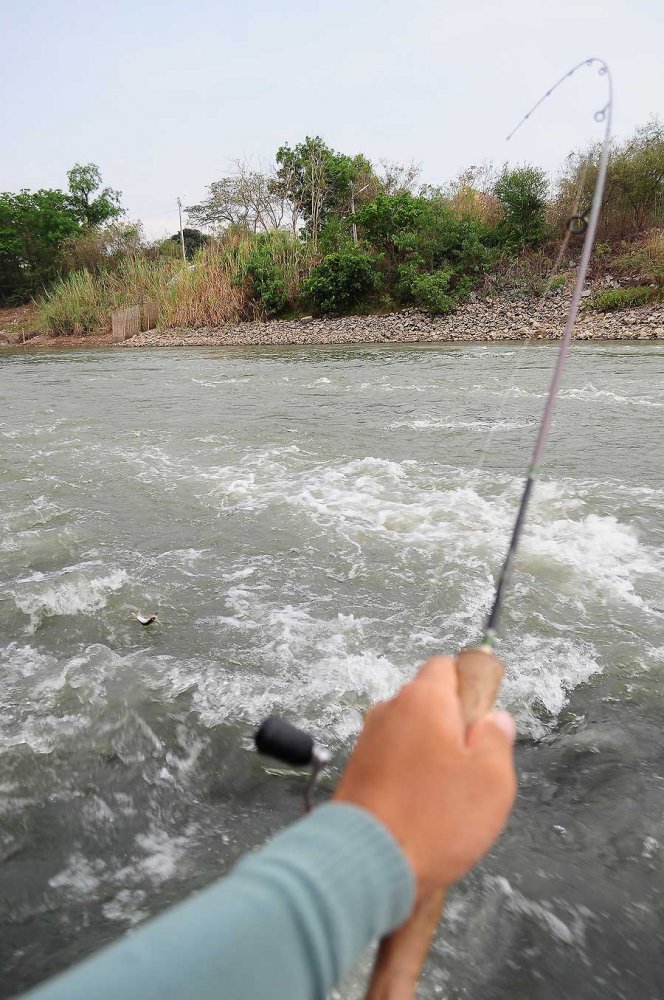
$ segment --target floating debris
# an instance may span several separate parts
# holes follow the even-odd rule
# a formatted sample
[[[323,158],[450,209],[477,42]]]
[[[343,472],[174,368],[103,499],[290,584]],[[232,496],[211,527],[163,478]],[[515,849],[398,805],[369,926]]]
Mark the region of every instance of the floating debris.
[[[147,626],[154,622],[157,618],[157,613],[147,615],[137,610],[132,610],[132,616],[138,620],[142,626]]]

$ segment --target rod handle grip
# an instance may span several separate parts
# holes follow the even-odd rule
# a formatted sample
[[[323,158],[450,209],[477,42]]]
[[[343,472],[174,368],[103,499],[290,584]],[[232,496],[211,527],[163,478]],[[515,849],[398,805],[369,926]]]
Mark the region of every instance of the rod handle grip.
[[[418,903],[408,920],[391,934],[381,940],[365,1000],[411,1000],[415,996],[418,980],[444,907],[445,891],[439,890]],[[466,728],[492,710],[504,673],[504,665],[486,646],[462,651],[455,660],[459,694]]]

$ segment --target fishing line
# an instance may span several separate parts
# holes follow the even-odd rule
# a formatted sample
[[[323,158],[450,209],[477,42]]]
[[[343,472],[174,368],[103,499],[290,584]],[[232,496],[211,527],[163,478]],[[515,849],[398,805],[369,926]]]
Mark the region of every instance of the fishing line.
[[[600,211],[610,147],[611,117],[613,97],[611,73],[604,60],[592,57],[577,64],[555,82],[522,118],[506,137],[508,142],[554,92],[582,68],[590,68],[599,63],[598,75],[606,78],[608,88],[606,104],[593,113],[594,120],[605,125],[599,166],[590,207],[585,210],[581,208],[591,157],[585,157],[574,195],[571,215],[566,219],[565,233],[555,260],[548,270],[543,289],[535,308],[539,312],[551,290],[552,283],[572,237],[585,235],[557,361],[533,455],[524,486],[506,557],[497,580],[493,605],[483,633],[483,644],[491,645],[494,640],[506,583],[510,574],[515,553],[519,543],[534,482],[551,421],[552,413],[569,347],[582,293]],[[476,487],[485,467],[494,441],[493,437],[506,414],[509,403],[509,391],[517,386],[513,368],[511,382],[504,393],[497,415],[487,431],[479,462],[472,470],[464,489]],[[440,592],[435,578],[429,585],[429,592],[422,602],[422,608],[433,607]],[[527,346],[532,344],[536,333],[534,329],[523,342]],[[456,508],[462,496],[458,495],[451,504],[451,511]]]
[[[507,552],[497,580],[494,601],[484,629],[484,645],[491,647],[495,639],[503,603],[505,589],[509,579],[514,559],[522,533],[531,494],[540,470],[540,466],[566,361],[571,343],[574,324],[577,316],[600,214],[609,158],[613,94],[611,76],[607,65],[602,59],[592,58],[579,64],[562,77],[524,117],[510,134],[509,139],[534,112],[563,82],[571,77],[579,68],[599,63],[599,75],[606,77],[608,88],[608,100],[604,107],[595,112],[594,118],[596,122],[605,124],[604,137],[590,211],[586,214],[573,216],[568,221],[568,230],[581,224],[585,227],[584,242],[562,340],[533,453],[523,490]]]

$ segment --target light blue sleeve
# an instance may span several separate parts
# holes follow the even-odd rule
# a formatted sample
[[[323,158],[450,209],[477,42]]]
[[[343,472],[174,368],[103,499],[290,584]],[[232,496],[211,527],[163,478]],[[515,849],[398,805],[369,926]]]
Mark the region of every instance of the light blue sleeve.
[[[308,1000],[322,997],[348,972],[367,944],[404,922],[414,904],[414,879],[408,862],[391,834],[365,811],[353,806],[330,803],[322,806],[280,834],[259,851],[243,858],[230,874],[65,973],[27,994],[30,1000],[261,1000]]]

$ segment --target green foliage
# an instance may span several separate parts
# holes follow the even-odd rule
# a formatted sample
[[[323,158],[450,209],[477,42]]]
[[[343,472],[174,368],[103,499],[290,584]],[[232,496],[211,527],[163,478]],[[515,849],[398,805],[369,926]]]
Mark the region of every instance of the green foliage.
[[[323,256],[346,249],[352,248],[354,244],[352,232],[352,222],[347,218],[341,218],[335,215],[330,215],[326,220],[321,230],[318,242],[318,250]]]
[[[119,193],[105,187],[94,199],[92,195],[100,188],[101,180],[98,168],[92,163],[84,166],[76,165],[68,173],[69,193],[51,189],[0,194],[0,301],[24,301],[40,289],[45,287],[59,275],[66,263],[61,251],[67,240],[73,237],[82,226],[92,227],[118,216],[122,211],[118,204]]]
[[[614,311],[648,304],[663,299],[662,289],[650,286],[631,286],[620,288],[611,289],[593,298],[589,306],[595,310],[601,312]]]
[[[89,227],[98,226],[124,213],[120,205],[121,192],[106,187],[102,188],[102,178],[98,167],[91,163],[86,165],[76,164],[67,173],[69,188],[68,202],[75,217],[81,225]]]
[[[101,227],[83,228],[63,240],[60,249],[60,257],[64,272],[88,270],[92,274],[116,267],[127,257],[142,253],[144,248],[141,223],[108,222]]]
[[[471,273],[481,273],[491,262],[493,255],[488,245],[489,229],[473,218],[456,216],[441,197],[430,199],[421,196],[417,197],[405,192],[392,196],[380,194],[368,205],[355,214],[362,237],[383,254],[389,266],[393,268],[415,258],[423,269],[434,270],[451,263],[453,270],[462,269]]]
[[[41,322],[47,331],[55,335],[80,335],[109,330],[113,310],[127,306],[152,304],[156,306],[162,319],[166,317],[174,286],[173,282],[182,266],[176,262],[150,261],[141,256],[123,258],[115,268],[103,270],[94,275],[86,271],[74,272],[54,282],[51,288],[36,301]]]
[[[572,240],[549,283],[554,252],[547,234],[588,203],[597,174],[597,148],[569,160],[554,202],[549,200],[545,173],[534,166],[505,167],[496,181],[491,165],[469,168],[447,185],[417,187],[417,168],[388,168],[380,180],[366,156],[340,154],[317,136],[278,149],[274,171],[255,170],[250,162],[237,161],[233,174],[211,184],[205,201],[189,210],[191,219],[216,231],[213,238],[194,228],[184,229],[186,255],[196,266],[184,269],[179,258],[179,234],[146,247],[138,227],[120,223],[119,193],[103,186],[97,166],[76,164],[68,174],[69,192],[43,191],[0,195],[0,297],[26,298],[70,271],[71,279],[56,283],[42,306],[51,328],[72,331],[103,328],[113,308],[135,301],[159,302],[160,322],[186,326],[207,326],[243,319],[296,313],[306,300],[316,311],[337,313],[414,303],[434,314],[449,314],[481,280],[485,290],[509,287],[530,295],[560,288],[578,258],[579,242]],[[664,223],[664,126],[654,119],[612,151],[601,228],[604,235],[595,250],[596,274],[603,268],[629,287],[597,297],[592,306],[602,310],[656,299],[664,287],[664,229],[651,228]],[[634,236],[634,227],[652,227]]]
[[[182,232],[185,250],[185,258],[190,261],[195,257],[196,253],[210,242],[211,237],[205,234],[199,229],[184,227]],[[175,243],[180,247],[180,233],[178,232],[169,237],[169,240]]]
[[[612,271],[632,279],[655,284],[660,287],[664,286],[664,230],[656,230],[628,244],[623,244],[624,252],[616,257],[612,264]]]
[[[493,261],[495,253],[490,246],[490,230],[483,222],[468,215],[456,216],[439,193],[430,198],[402,192],[396,195],[380,194],[355,215],[362,237],[382,254],[384,285],[394,290],[400,302],[413,302],[435,313],[448,313],[466,293],[470,279],[483,273]]]
[[[54,335],[79,335],[100,330],[107,326],[113,307],[113,297],[111,287],[106,275],[93,276],[89,271],[79,271],[55,282],[51,289],[37,302],[41,323],[48,332]]]
[[[289,231],[274,230],[270,232],[256,234],[248,238],[248,254],[243,267],[238,270],[237,281],[248,279],[250,297],[266,316],[275,316],[294,306],[300,294],[300,286],[303,276],[308,272],[310,257],[309,247]]]
[[[415,276],[411,288],[412,297],[414,302],[431,313],[443,315],[453,311],[456,304],[455,296],[451,295],[449,289],[452,272],[439,270],[431,273],[422,273]]]
[[[60,247],[63,241],[78,230],[78,221],[69,204],[67,196],[59,190],[43,189],[33,192],[23,190],[17,194],[5,193],[0,195],[0,300],[11,301],[25,301],[38,289],[49,283],[58,274],[60,261]]]
[[[664,224],[664,122],[654,117],[635,131],[633,135],[623,142],[614,145],[610,154],[602,209],[598,230],[599,240],[624,238]],[[553,213],[561,223],[581,205],[589,205],[596,181],[601,151],[601,145],[596,145],[587,150],[570,156],[559,182]]]
[[[345,217],[378,190],[379,183],[368,160],[360,154],[353,157],[335,152],[319,136],[307,138],[292,149],[286,142],[276,152],[277,173],[271,188],[291,203],[295,217],[304,219],[309,236],[316,245],[320,233],[330,216]]]
[[[535,246],[543,240],[546,232],[545,214],[548,183],[544,171],[536,167],[527,165],[519,168],[505,168],[495,185],[494,193],[500,203],[503,213],[497,228],[500,241],[512,249]]]
[[[272,248],[267,241],[258,241],[247,261],[246,272],[251,280],[253,296],[263,307],[268,316],[274,316],[283,311],[288,305],[288,292],[283,268],[272,253]]]
[[[339,251],[328,255],[317,265],[313,268],[309,276],[302,284],[302,290],[305,296],[320,313],[343,313],[358,303],[377,288],[379,280],[374,258],[366,252],[354,248]]]

